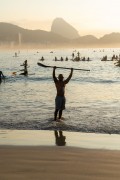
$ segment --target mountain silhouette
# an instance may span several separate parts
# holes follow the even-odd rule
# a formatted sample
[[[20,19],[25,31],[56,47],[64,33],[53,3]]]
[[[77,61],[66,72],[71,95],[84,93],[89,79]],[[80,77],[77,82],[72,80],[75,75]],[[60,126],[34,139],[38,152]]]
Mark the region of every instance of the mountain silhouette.
[[[21,45],[26,46],[33,45],[33,47],[37,46],[49,47],[57,47],[61,46],[74,47],[120,47],[120,33],[115,33],[107,34],[100,38],[96,38],[96,37],[92,35],[80,36],[79,35],[75,29],[64,21],[59,19],[63,24],[64,25],[64,29],[63,26],[62,27],[61,22],[59,26],[63,29],[62,30],[57,27],[56,29],[56,20],[58,24],[58,18],[54,20],[52,24],[51,30],[50,32],[42,30],[31,30],[25,29],[15,25],[8,23],[1,22],[0,25],[0,47],[5,46],[5,45],[8,46],[16,46]],[[67,33],[68,28],[68,38],[66,34]],[[58,32],[57,33],[57,28],[58,28]],[[65,29],[67,30],[65,31],[63,31]],[[61,35],[60,33],[61,30]]]
[[[58,34],[66,38],[71,39],[75,39],[79,38],[79,35],[76,29],[66,22],[64,19],[60,18],[56,18],[53,22],[51,28],[51,32]]]
[[[120,43],[120,33],[113,33],[105,35],[99,39],[100,43],[109,43],[107,44],[111,43],[115,43],[113,44],[117,43]]]
[[[13,43],[18,44],[19,42],[19,35],[21,38],[21,43],[43,43],[41,44],[48,43],[67,43],[68,41],[68,39],[64,38],[59,35],[55,34],[54,33],[41,30],[30,30],[22,28],[12,24],[6,23],[0,23],[0,42],[15,42]]]

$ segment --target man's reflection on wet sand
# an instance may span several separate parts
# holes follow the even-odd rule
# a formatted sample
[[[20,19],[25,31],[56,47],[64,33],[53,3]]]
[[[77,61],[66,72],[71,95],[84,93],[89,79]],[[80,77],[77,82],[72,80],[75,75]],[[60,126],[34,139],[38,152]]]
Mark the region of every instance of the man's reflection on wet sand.
[[[63,136],[63,132],[61,131],[54,130],[56,131],[54,131],[56,143],[57,146],[65,146],[66,144],[65,140],[66,138],[67,137]]]

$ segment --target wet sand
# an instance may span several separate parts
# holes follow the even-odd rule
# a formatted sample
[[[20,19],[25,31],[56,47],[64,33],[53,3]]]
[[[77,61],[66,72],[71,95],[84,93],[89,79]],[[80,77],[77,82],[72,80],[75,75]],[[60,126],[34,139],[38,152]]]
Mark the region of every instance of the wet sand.
[[[115,150],[118,144],[119,148],[119,135],[105,135],[74,133],[63,132],[63,134],[67,135],[65,139],[66,143],[65,146],[56,146],[56,142],[55,138],[50,144],[51,137],[54,137],[54,132],[45,131],[41,132],[42,131],[36,132],[32,131],[0,131],[0,140],[2,140],[0,144],[0,180],[29,180],[33,179],[35,180],[39,179],[52,180],[67,180],[67,179],[71,180],[75,179],[90,180],[113,180],[120,179],[120,150]],[[91,146],[86,148],[80,147],[80,143],[82,147],[83,145],[78,140],[80,138],[82,143],[83,140],[87,145],[96,143],[101,145],[101,148],[92,148]],[[44,145],[35,143],[34,145],[33,141],[39,136],[42,140],[42,142],[46,142]],[[77,145],[69,146],[69,142],[76,141]],[[114,150],[110,150],[109,146],[107,144],[107,140],[110,144],[110,138],[111,140],[111,146]],[[7,139],[6,144],[5,142],[3,146],[3,139]],[[46,139],[49,135],[48,146]],[[27,144],[28,139],[31,139],[31,145],[30,142]],[[12,143],[8,144],[7,145],[7,141]],[[93,139],[91,142],[91,138],[95,139],[95,142]],[[18,141],[22,141],[19,145]],[[22,137],[23,132],[25,133]],[[16,134],[16,137],[13,136]],[[103,146],[101,143],[103,142]],[[105,144],[106,140],[106,146]]]

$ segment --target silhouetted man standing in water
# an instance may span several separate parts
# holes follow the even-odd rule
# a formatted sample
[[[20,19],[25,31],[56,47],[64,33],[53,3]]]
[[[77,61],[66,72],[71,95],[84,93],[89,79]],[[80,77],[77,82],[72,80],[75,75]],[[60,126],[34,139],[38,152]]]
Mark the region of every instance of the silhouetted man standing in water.
[[[73,72],[73,68],[71,68],[71,72],[67,79],[65,80],[63,80],[64,78],[62,74],[59,74],[58,79],[56,78],[55,73],[56,65],[53,69],[53,79],[56,87],[57,93],[55,100],[55,107],[54,118],[55,122],[57,119],[57,115],[59,111],[59,120],[60,120],[62,116],[62,112],[65,108],[65,100],[66,102],[65,97],[65,85],[68,83],[72,76]]]

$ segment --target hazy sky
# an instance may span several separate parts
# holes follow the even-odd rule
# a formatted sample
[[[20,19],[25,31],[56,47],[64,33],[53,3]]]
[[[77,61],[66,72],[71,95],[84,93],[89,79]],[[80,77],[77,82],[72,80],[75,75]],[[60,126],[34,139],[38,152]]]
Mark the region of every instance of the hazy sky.
[[[34,29],[40,29],[50,31],[51,25],[53,20],[57,17],[63,18],[66,21],[74,27],[78,31],[81,36],[89,34],[95,35],[96,37],[100,37],[104,35],[104,34],[108,34],[112,32],[120,32],[120,0],[0,0],[0,21],[3,22],[8,22],[13,23],[25,28]]]

